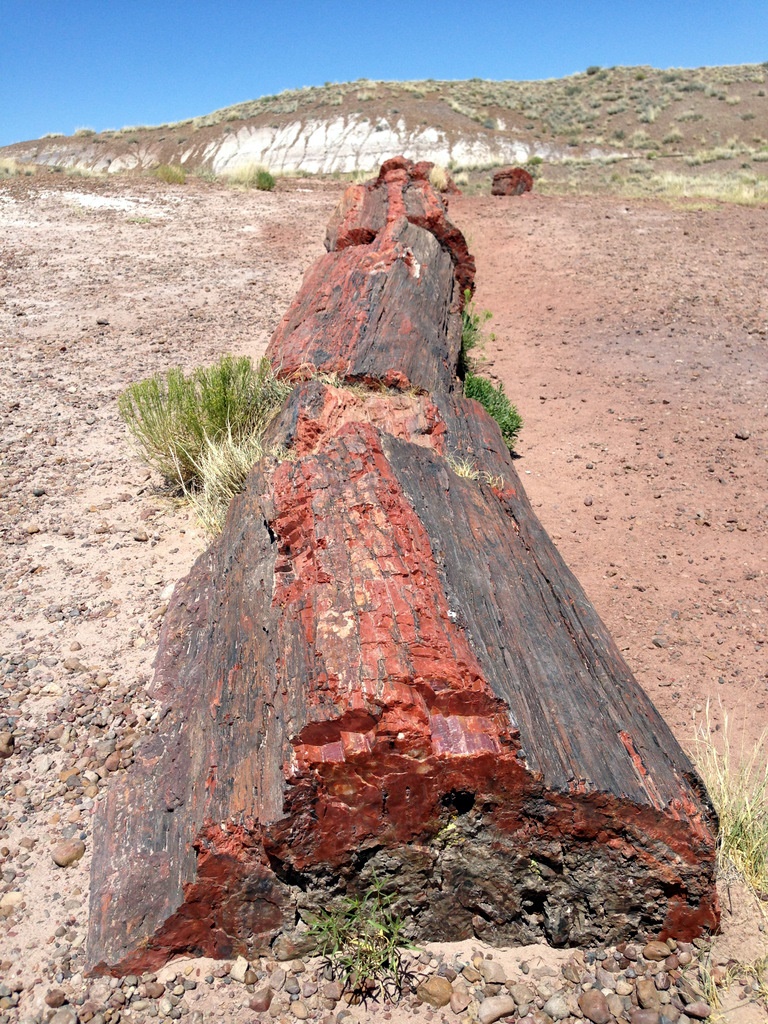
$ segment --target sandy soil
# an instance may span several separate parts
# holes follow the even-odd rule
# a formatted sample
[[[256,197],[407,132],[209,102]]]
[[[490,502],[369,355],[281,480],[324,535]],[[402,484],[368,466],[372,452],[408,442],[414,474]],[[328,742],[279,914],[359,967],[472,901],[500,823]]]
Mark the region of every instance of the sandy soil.
[[[87,918],[90,814],[111,773],[130,765],[131,747],[151,725],[154,708],[145,693],[167,598],[207,542],[187,510],[168,504],[131,450],[116,411],[116,397],[129,382],[174,365],[193,367],[228,352],[258,355],[322,244],[325,224],[340,194],[340,186],[284,182],[275,194],[235,192],[201,182],[175,188],[147,181],[49,177],[0,181],[0,528],[3,537],[0,644],[0,729],[14,732],[15,752],[0,765],[0,977],[24,981],[29,1008],[62,966],[76,987]],[[606,199],[547,198],[534,195],[518,199],[454,198],[451,217],[465,230],[478,261],[477,307],[494,310],[485,371],[501,380],[525,417],[517,467],[539,515],[614,635],[639,680],[688,750],[709,700],[712,728],[720,732],[726,711],[735,723],[735,743],[754,744],[768,723],[768,665],[766,661],[768,293],[768,210],[720,206],[704,209]],[[768,936],[740,901],[733,913],[725,900],[723,948],[742,959],[768,954]],[[51,847],[80,838],[86,855],[65,870],[53,866]]]

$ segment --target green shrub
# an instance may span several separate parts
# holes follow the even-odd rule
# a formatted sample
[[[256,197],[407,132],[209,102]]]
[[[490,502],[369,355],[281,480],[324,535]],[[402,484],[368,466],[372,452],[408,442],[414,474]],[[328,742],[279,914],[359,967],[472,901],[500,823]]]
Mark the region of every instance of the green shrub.
[[[516,408],[505,394],[502,383],[496,386],[489,380],[478,373],[479,361],[473,353],[484,346],[484,325],[493,317],[489,311],[478,312],[471,298],[471,292],[467,289],[464,294],[464,306],[462,312],[462,338],[458,370],[459,376],[463,378],[464,396],[477,400],[498,423],[504,440],[510,450],[514,450],[517,437],[522,427],[522,420]]]
[[[184,184],[186,180],[186,174],[183,168],[177,165],[164,164],[157,167],[153,172],[154,176],[168,184]]]
[[[462,311],[462,335],[459,362],[459,375],[463,377],[470,368],[476,368],[475,357],[469,354],[474,350],[483,347],[483,326],[493,317],[489,311],[478,312],[472,299],[472,292],[467,288],[464,293],[464,303]]]
[[[496,421],[499,426],[504,440],[510,450],[514,450],[517,438],[522,426],[522,420],[516,408],[510,401],[504,391],[503,384],[496,386],[488,379],[471,373],[466,374],[464,381],[464,396],[477,400]]]
[[[210,458],[212,446],[232,447],[262,433],[274,413],[290,392],[291,385],[276,378],[268,361],[263,358],[255,369],[249,358],[225,356],[214,366],[196,369],[189,377],[178,367],[133,384],[120,396],[118,405],[120,414],[137,443],[141,457],[164,476],[177,490],[184,493],[200,490],[204,485],[204,461]]]
[[[368,997],[394,1000],[400,995],[406,974],[399,949],[406,945],[403,935],[403,922],[390,909],[395,896],[383,894],[381,883],[376,880],[363,896],[344,896],[337,908],[321,912],[311,926],[310,932],[316,941],[318,950],[328,961],[335,976],[341,980],[345,989],[356,995],[359,1001]]]

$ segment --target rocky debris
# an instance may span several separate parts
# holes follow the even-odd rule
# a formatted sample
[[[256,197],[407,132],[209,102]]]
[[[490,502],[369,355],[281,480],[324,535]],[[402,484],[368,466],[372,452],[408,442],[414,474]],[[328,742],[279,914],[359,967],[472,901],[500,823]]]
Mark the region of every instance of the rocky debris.
[[[429,1021],[434,1010],[440,1010],[444,1021],[468,1024],[506,1019],[531,1024],[574,1023],[581,1018],[594,1024],[686,1024],[707,1019],[713,1011],[702,995],[712,972],[706,946],[668,941],[666,961],[626,957],[624,944],[606,949],[574,951],[548,963],[542,960],[537,947],[527,947],[533,955],[530,965],[519,952],[506,970],[499,959],[505,952],[486,948],[463,952],[403,950],[404,982],[400,991],[389,990],[391,998],[368,996],[362,1004],[354,990],[337,978],[330,960],[316,957],[296,959],[283,967],[269,957],[220,963],[212,968],[203,961],[179,962],[158,973],[135,974],[113,979],[82,980],[80,975],[61,974],[57,984],[46,988],[42,1002],[49,1008],[46,1020],[57,1019],[82,1024],[155,1019],[210,1021],[229,1018],[246,1009],[264,1019],[353,1021],[367,1018],[375,1006],[385,1013],[402,1009],[415,1019]],[[0,1024],[13,1020],[25,992],[0,983]],[[691,955],[686,967],[678,963],[683,951]],[[657,985],[660,975],[668,976],[669,985]],[[656,991],[654,1001],[646,993]]]
[[[495,196],[518,196],[533,190],[533,178],[529,171],[519,167],[508,167],[499,169],[494,172],[492,181],[491,194]]]
[[[334,220],[337,250],[318,260],[267,350],[280,373],[311,364],[339,377],[300,384],[269,428],[269,450],[291,450],[291,459],[265,458],[254,467],[218,541],[199,560],[168,605],[151,693],[162,707],[157,731],[137,750],[132,772],[110,788],[96,815],[88,950],[93,970],[154,970],[184,948],[220,958],[265,954],[280,934],[296,935],[297,921],[367,888],[374,876],[393,894],[413,939],[477,936],[488,941],[587,945],[639,935],[689,939],[716,926],[714,815],[689,761],[634,679],[617,648],[531,510],[496,422],[462,393],[456,376],[465,266],[439,209],[419,171],[398,158]],[[453,472],[454,459],[482,464],[476,480]],[[367,223],[375,240],[354,242]],[[115,905],[137,908],[131,916],[114,913]]]

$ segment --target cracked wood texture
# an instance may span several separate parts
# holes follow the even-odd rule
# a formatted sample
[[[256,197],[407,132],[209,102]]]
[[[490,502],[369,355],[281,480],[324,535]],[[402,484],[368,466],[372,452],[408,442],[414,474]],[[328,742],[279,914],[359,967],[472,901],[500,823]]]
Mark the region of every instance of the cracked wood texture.
[[[474,269],[464,241],[428,183],[428,168],[399,158],[384,164],[377,181],[351,188],[328,229],[329,253],[314,266],[269,346],[272,363],[299,383],[270,427],[270,441],[292,451],[289,461],[266,458],[254,467],[219,537],[177,589],[164,623],[152,692],[163,708],[160,722],[96,813],[88,954],[92,971],[122,973],[155,969],[176,954],[291,956],[306,950],[306,920],[347,893],[364,891],[375,879],[391,892],[414,940],[478,937],[492,942],[586,944],[647,936],[691,938],[718,926],[714,879],[716,818],[700,781],[663,720],[633,678],[614,643],[531,509],[496,424],[476,402],[463,398],[457,372],[462,299]],[[304,379],[307,367],[337,376]]]

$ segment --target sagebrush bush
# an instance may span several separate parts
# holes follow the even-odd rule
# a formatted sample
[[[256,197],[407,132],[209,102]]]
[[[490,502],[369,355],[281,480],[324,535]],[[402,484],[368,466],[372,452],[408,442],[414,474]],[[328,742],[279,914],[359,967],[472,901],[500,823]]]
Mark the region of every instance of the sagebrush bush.
[[[249,358],[225,356],[216,365],[198,369],[188,376],[178,367],[131,385],[119,398],[119,412],[135,440],[142,458],[182,493],[201,489],[204,482],[204,467],[214,445],[232,447],[261,434],[276,410],[290,393],[291,385],[275,377],[268,359],[262,359],[255,368]]]

